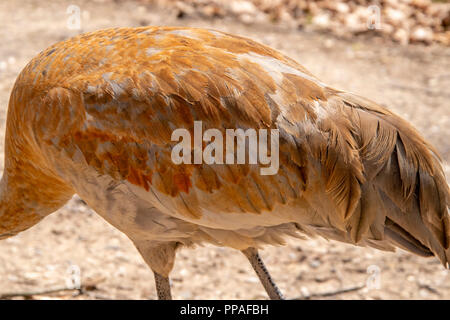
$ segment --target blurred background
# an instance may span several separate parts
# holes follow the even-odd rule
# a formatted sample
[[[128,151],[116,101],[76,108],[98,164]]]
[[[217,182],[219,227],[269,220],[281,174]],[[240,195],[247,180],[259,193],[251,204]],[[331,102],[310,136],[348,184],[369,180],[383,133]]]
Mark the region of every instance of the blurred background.
[[[450,174],[450,3],[446,1],[416,0],[391,0],[377,1],[355,0],[340,1],[282,0],[193,0],[185,1],[163,0],[94,0],[86,1],[0,0],[0,172],[3,168],[4,131],[8,98],[16,77],[30,59],[51,44],[83,32],[109,27],[124,26],[166,25],[206,27],[246,36],[275,48],[295,59],[326,83],[336,88],[353,92],[371,99],[395,112],[412,123],[441,153],[447,178]],[[99,217],[75,196],[66,206],[29,230],[0,243],[0,299],[156,299],[153,276],[130,240]],[[389,253],[317,239],[290,241],[288,246],[267,248],[261,255],[286,298],[319,299],[450,299],[450,272],[444,269],[436,259],[424,259],[401,251]],[[186,249],[179,253],[172,276],[173,296],[177,299],[266,299],[265,292],[244,256],[230,249],[205,246],[194,250]]]

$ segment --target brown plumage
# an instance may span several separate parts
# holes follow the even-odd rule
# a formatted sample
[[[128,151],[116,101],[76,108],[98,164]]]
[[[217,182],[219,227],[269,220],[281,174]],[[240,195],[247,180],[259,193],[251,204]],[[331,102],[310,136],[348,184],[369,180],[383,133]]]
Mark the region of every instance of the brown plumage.
[[[248,39],[210,30],[188,28],[146,27],[109,29],[84,34],[56,44],[35,57],[19,75],[10,98],[6,130],[5,169],[0,187],[0,235],[10,236],[30,227],[61,206],[76,193],[109,222],[129,236],[155,273],[160,297],[171,297],[165,282],[172,268],[177,247],[205,242],[243,250],[259,274],[261,270],[253,249],[268,244],[283,244],[285,236],[318,235],[330,239],[387,250],[399,247],[423,256],[436,256],[447,267],[450,259],[449,189],[436,150],[426,142],[410,124],[388,110],[367,99],[331,88],[321,82],[295,61],[272,49]],[[202,121],[203,130],[215,128],[225,135],[226,129],[279,129],[279,171],[273,175],[260,175],[261,164],[174,164],[170,153],[177,142],[170,139],[176,128],[184,128],[194,134],[194,121]],[[262,280],[269,293],[273,283]],[[278,297],[274,290],[270,297]]]

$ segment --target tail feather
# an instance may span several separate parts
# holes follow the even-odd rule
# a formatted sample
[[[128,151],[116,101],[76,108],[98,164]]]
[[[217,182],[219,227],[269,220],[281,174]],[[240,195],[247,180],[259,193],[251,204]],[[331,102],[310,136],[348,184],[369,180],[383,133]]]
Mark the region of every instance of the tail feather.
[[[450,191],[446,181],[437,151],[423,139],[420,135],[409,123],[387,110],[366,99],[347,93],[339,93],[338,96],[343,99],[348,115],[353,120],[355,139],[359,142],[361,159],[364,167],[365,183],[361,186],[362,192],[359,207],[360,211],[359,215],[373,216],[371,206],[376,208],[378,221],[374,218],[370,219],[371,227],[360,223],[364,220],[358,219],[360,227],[365,228],[361,232],[371,233],[368,238],[380,240],[381,235],[395,245],[404,249],[423,256],[436,255],[446,267],[450,260],[450,216],[448,210],[450,203]],[[385,218],[384,229],[380,232],[380,217]],[[361,211],[361,206],[367,207]],[[359,210],[355,210],[356,216]],[[362,237],[359,235],[356,240]]]
[[[432,251],[427,247],[425,246],[413,236],[397,224],[390,219],[388,217],[386,220],[385,234],[387,238],[388,238],[402,248],[408,251],[410,251],[418,255],[426,257],[434,255]]]

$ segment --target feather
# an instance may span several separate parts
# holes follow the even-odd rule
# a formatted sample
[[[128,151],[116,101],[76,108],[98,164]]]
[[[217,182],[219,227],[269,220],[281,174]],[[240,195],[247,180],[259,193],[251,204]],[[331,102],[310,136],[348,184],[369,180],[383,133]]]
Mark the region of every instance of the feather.
[[[6,133],[5,172],[0,185],[0,234],[14,234],[31,226],[64,204],[76,192],[110,223],[121,230],[140,246],[160,258],[169,252],[152,250],[150,243],[158,248],[165,242],[173,249],[180,244],[190,245],[208,243],[240,249],[284,244],[286,237],[319,236],[353,244],[387,250],[399,247],[421,255],[436,255],[446,266],[450,257],[450,219],[448,211],[450,194],[437,151],[408,123],[390,111],[365,98],[328,87],[298,63],[273,49],[248,39],[220,32],[201,29],[174,27],[144,27],[140,28],[117,28],[87,33],[58,43],[43,51],[24,68],[14,85],[9,104]],[[172,131],[181,128],[195,135],[195,121],[201,121],[203,131],[214,129],[223,134],[229,129],[278,129],[279,168],[275,175],[260,175],[263,164],[239,164],[173,163],[170,154],[177,142],[171,140]],[[250,146],[245,147],[247,160]]]

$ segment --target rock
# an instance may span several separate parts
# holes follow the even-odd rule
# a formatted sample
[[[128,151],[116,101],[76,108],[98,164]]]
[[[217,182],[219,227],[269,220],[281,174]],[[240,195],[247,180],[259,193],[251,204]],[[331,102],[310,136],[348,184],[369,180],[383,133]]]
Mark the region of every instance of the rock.
[[[418,27],[414,28],[410,36],[410,39],[415,42],[423,42],[430,43],[433,39],[433,31],[430,29],[432,28],[424,27]]]
[[[449,46],[450,44],[450,31],[446,31],[448,32],[435,34],[433,38],[434,40],[435,41],[444,45]]]
[[[447,13],[447,15],[442,19],[442,23],[441,23],[443,27],[447,30],[449,30],[450,28],[450,9]]]
[[[313,17],[312,22],[315,25],[323,28],[327,28],[330,24],[330,18],[329,14],[325,13],[324,13]]]
[[[307,287],[302,286],[300,289],[301,292],[304,297],[308,297],[310,296],[310,292]]]
[[[409,33],[404,29],[398,29],[393,35],[394,40],[395,40],[398,42],[403,45],[407,45],[409,42]]]
[[[253,23],[255,19],[253,18],[255,17],[247,13],[240,15],[240,19],[243,23],[247,24],[251,24]]]
[[[250,278],[246,278],[245,281],[249,283],[257,283],[259,282],[258,278],[254,277],[248,277]]]
[[[16,58],[12,56],[9,56],[7,60],[7,63],[10,65],[12,65],[16,63]]]
[[[177,1],[175,4],[175,5],[179,12],[178,15],[178,17],[190,16],[194,15],[195,11],[195,10],[192,6],[181,1]]]
[[[361,23],[359,17],[355,14],[354,13],[347,15],[345,18],[345,26],[350,30],[355,31],[360,29],[361,27]]]
[[[320,260],[315,259],[310,262],[310,266],[313,268],[317,268],[322,264]]]
[[[207,17],[220,17],[224,16],[224,12],[223,11],[220,7],[213,5],[208,5],[202,8],[202,14]]]
[[[411,5],[420,9],[425,10],[430,5],[430,1],[426,0],[412,0],[411,3]]]
[[[337,2],[339,3],[336,3],[336,11],[338,11],[340,13],[348,13],[350,10],[349,6],[345,3],[341,2]]]
[[[247,14],[251,14],[249,15],[255,14],[258,10],[252,2],[248,1],[232,1],[230,7],[232,12],[238,15]]]
[[[406,18],[406,14],[402,11],[390,8],[388,8],[385,10],[385,14],[387,21],[388,21],[395,26],[399,26],[403,23]]]

